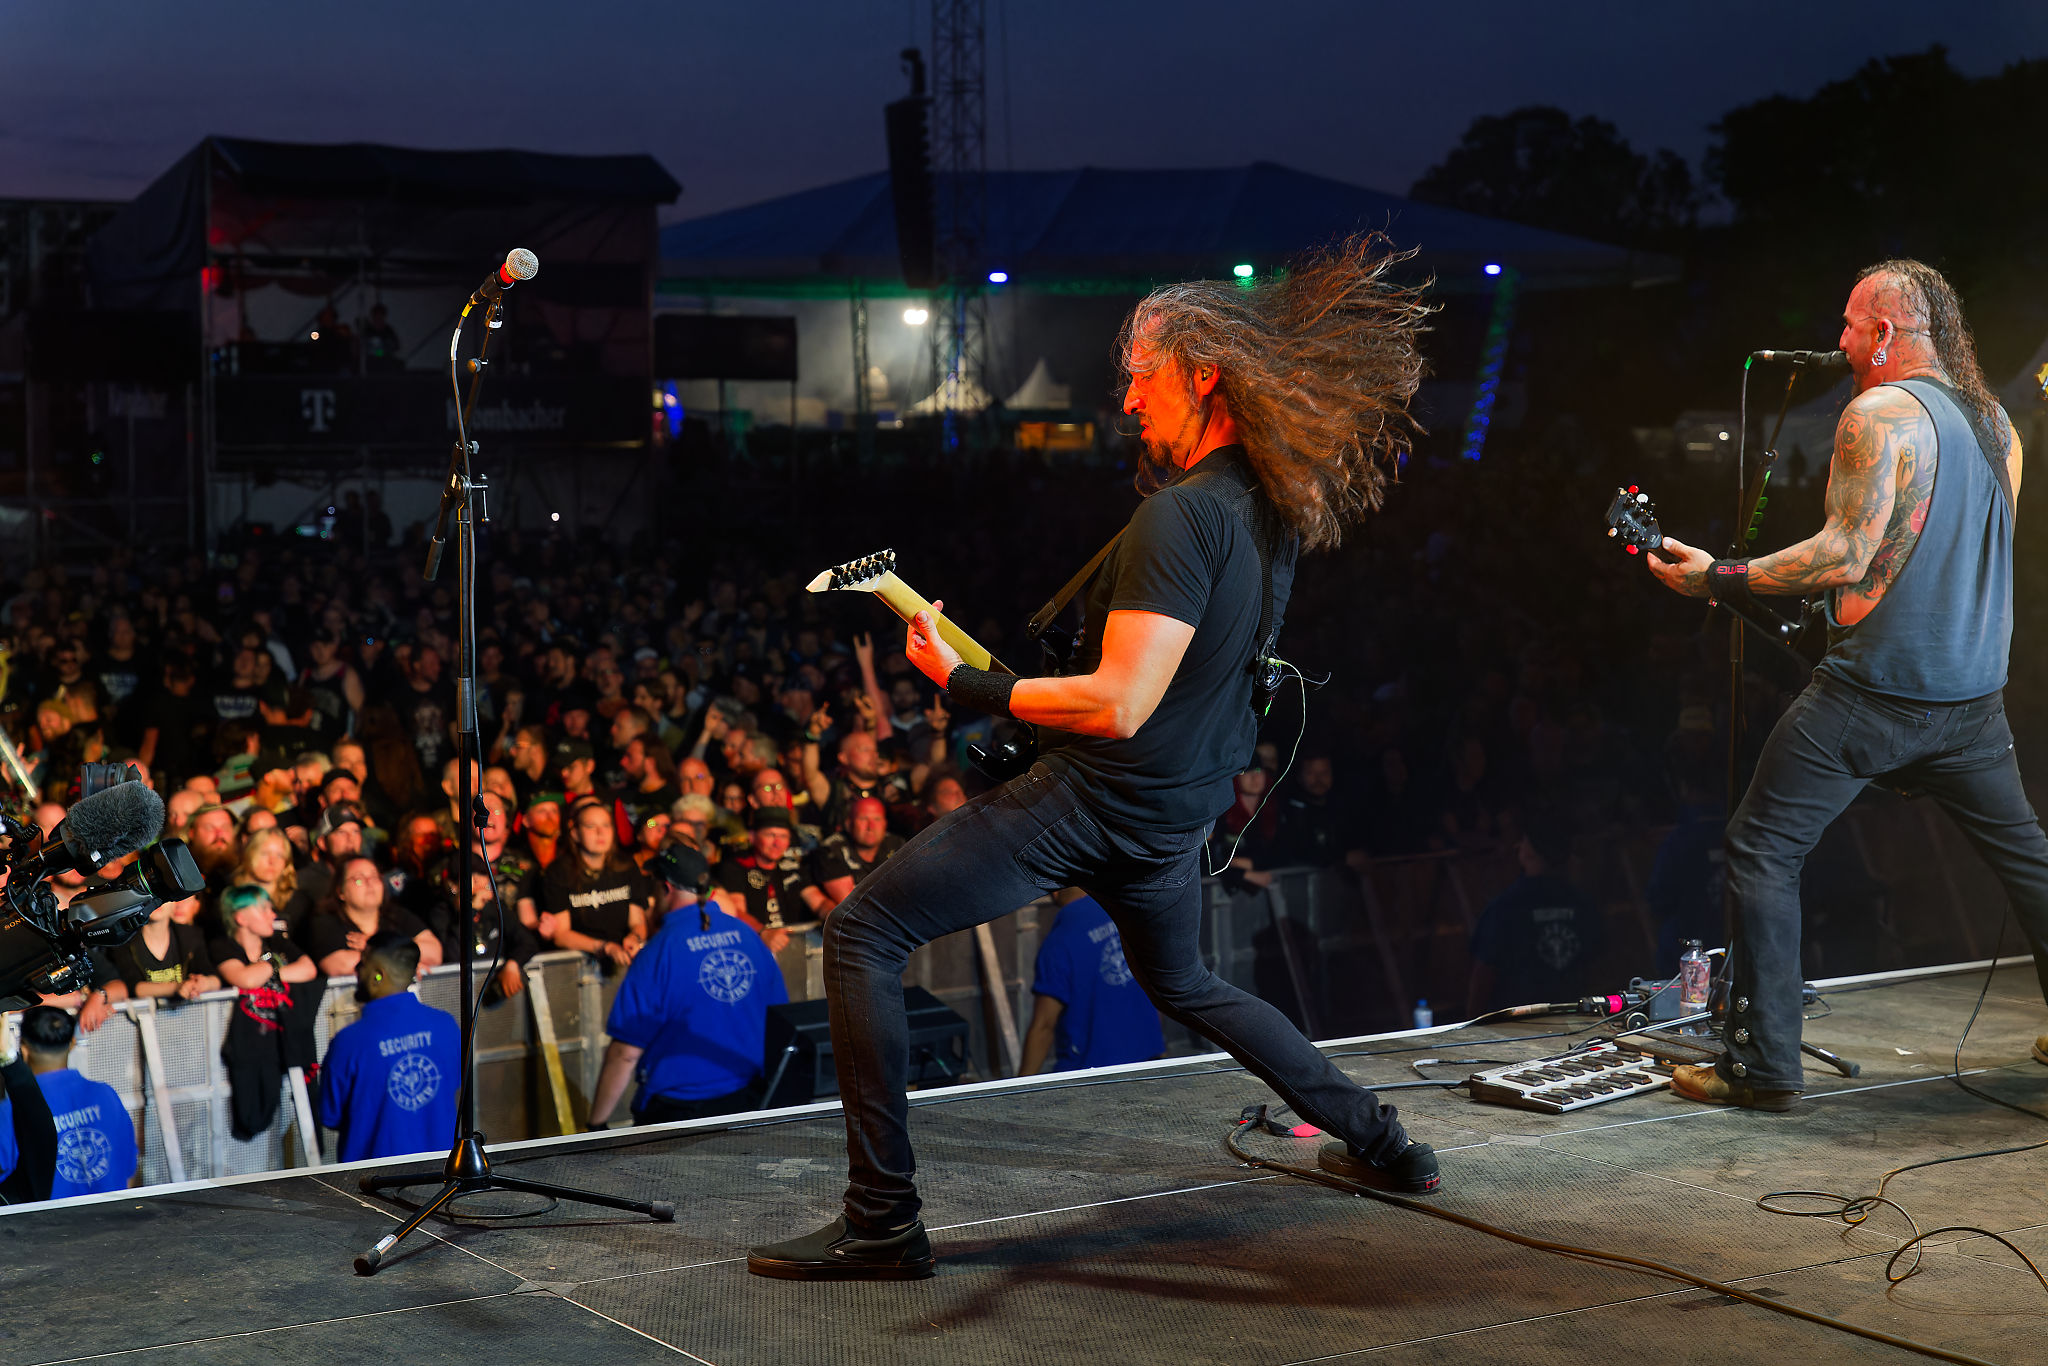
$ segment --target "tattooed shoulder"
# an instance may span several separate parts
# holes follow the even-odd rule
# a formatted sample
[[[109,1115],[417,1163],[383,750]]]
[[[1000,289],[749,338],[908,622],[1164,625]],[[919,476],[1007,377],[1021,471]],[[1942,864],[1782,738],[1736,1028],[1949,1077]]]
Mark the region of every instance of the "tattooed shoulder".
[[[1850,408],[1862,408],[1858,453],[1866,462],[1863,467],[1872,481],[1887,484],[1892,495],[1884,527],[1863,578],[1841,594],[1838,612],[1845,621],[1857,620],[1879,601],[1904,568],[1924,526],[1930,505],[1938,458],[1930,422],[1918,402],[1898,390],[1880,389],[1863,394]],[[1850,425],[1850,414],[1844,413],[1845,436]]]

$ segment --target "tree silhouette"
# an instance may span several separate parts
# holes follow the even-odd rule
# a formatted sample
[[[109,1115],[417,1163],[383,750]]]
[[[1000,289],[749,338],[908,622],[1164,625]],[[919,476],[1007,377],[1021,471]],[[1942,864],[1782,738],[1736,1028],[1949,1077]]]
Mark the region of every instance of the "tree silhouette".
[[[1412,185],[1411,198],[1618,244],[1635,246],[1668,244],[1694,223],[1698,196],[1685,159],[1665,149],[1649,155],[1637,152],[1610,122],[1590,116],[1577,119],[1553,106],[1531,106],[1474,120],[1456,147]]]

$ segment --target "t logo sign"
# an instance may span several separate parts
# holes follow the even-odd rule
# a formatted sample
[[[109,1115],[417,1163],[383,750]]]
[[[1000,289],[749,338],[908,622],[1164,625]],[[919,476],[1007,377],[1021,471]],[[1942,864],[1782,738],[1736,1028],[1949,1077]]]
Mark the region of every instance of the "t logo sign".
[[[301,391],[301,414],[309,422],[308,432],[318,434],[331,432],[336,406],[336,391],[331,389],[308,389]]]

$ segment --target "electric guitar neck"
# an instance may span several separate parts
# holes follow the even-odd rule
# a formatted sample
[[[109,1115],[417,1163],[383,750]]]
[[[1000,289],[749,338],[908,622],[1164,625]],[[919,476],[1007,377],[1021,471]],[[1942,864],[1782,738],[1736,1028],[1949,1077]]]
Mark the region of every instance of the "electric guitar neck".
[[[894,571],[896,560],[893,550],[884,550],[821,572],[806,586],[809,592],[851,591],[871,593],[907,624],[920,612],[933,612],[932,603],[900,579]],[[942,611],[933,613],[940,637],[954,649],[966,664],[977,669],[1014,673]]]

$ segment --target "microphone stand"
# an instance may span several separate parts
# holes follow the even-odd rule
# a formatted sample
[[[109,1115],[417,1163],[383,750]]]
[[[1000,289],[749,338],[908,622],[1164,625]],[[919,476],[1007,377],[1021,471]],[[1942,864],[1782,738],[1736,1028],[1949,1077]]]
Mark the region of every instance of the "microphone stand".
[[[1742,603],[1723,598],[1717,602],[1729,614],[1729,731],[1725,765],[1726,780],[1725,809],[1727,823],[1732,824],[1739,802],[1740,755],[1746,728],[1744,625],[1756,630],[1806,667],[1807,661],[1792,648],[1792,644],[1809,623],[1811,607],[1803,603],[1799,619],[1790,620],[1754,601]],[[1747,439],[1746,396],[1752,357],[1744,364],[1742,420],[1738,450],[1736,513],[1728,557],[1737,558],[1749,553],[1760,533],[1771,479],[1779,456],[1777,446],[1802,365],[1795,364],[1788,379],[1770,439],[1749,485],[1743,485],[1743,451]],[[1724,885],[1724,915],[1728,952],[1723,955],[1721,970],[1710,986],[1708,1016],[1721,1022],[1734,957],[1737,928],[1732,885]],[[1857,1077],[1861,1067],[1819,1047],[1802,1041],[1801,1051],[1829,1065],[1846,1077]],[[1668,1022],[1660,1028],[1675,1028]]]
[[[674,1222],[675,1205],[668,1201],[643,1202],[494,1173],[477,1123],[475,1084],[476,1028],[480,997],[474,986],[474,936],[478,912],[468,904],[477,838],[475,830],[465,830],[458,857],[456,908],[461,931],[460,964],[462,1074],[459,1088],[457,1132],[441,1171],[364,1176],[358,1184],[365,1193],[376,1195],[399,1188],[440,1182],[440,1188],[397,1229],[354,1260],[358,1275],[372,1275],[392,1248],[457,1197],[492,1190],[516,1191],[639,1213],[661,1222]],[[474,788],[481,752],[476,697],[476,523],[488,520],[486,480],[471,473],[471,461],[479,449],[466,433],[485,367],[490,335],[502,325],[502,298],[491,298],[486,316],[487,330],[476,357],[469,364],[471,382],[466,400],[461,391],[458,354],[463,326],[477,302],[474,296],[458,318],[450,345],[450,379],[458,400],[458,433],[423,574],[425,580],[436,580],[445,544],[452,531],[456,546],[458,765],[458,810],[467,812],[478,829],[484,824]],[[498,904],[500,961],[505,943],[502,897]]]

